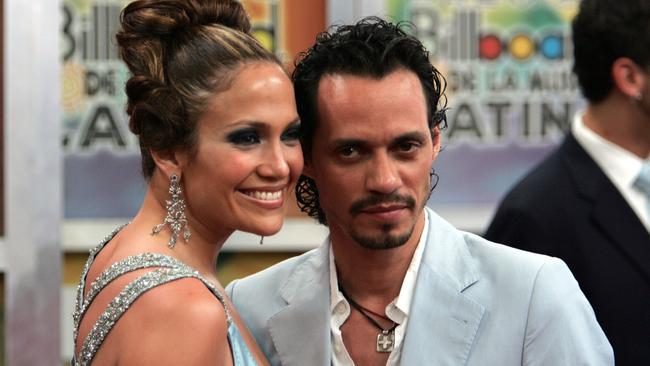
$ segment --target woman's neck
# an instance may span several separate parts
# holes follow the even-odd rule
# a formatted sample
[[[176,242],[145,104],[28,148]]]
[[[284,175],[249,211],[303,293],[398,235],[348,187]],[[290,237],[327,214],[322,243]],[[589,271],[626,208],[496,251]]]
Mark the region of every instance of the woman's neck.
[[[184,240],[183,235],[185,227],[182,227],[173,249],[169,249],[167,245],[171,237],[172,233],[170,225],[166,224],[159,233],[154,235],[164,240],[159,239],[155,242],[164,242],[164,247],[168,254],[178,259],[197,270],[205,276],[216,279],[216,260],[219,252],[228,237],[232,234],[233,230],[217,230],[213,227],[208,228],[186,211],[187,221],[191,234],[188,242]],[[146,230],[150,234],[153,227],[163,222],[167,214],[165,201],[169,197],[165,197],[166,191],[158,192],[150,186],[145,196],[142,207],[133,220],[132,225],[137,226],[140,232]]]

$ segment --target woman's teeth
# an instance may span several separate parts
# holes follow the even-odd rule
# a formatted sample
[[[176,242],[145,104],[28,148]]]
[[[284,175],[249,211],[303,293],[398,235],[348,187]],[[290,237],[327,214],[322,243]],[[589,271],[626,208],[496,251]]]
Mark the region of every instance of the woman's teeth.
[[[259,200],[268,200],[268,201],[281,199],[282,195],[282,191],[271,192],[255,191],[247,191],[249,192],[245,192],[245,194]]]

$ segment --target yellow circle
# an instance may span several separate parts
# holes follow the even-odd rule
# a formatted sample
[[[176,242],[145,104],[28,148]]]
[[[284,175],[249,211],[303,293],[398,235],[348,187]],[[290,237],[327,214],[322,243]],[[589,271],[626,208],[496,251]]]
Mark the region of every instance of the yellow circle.
[[[520,60],[526,59],[530,57],[534,51],[534,44],[532,40],[528,37],[520,34],[513,37],[510,42],[509,49],[511,55]]]
[[[63,64],[61,81],[60,86],[62,90],[61,95],[61,100],[63,111],[67,114],[71,114],[77,112],[83,107],[86,102],[86,97],[84,89],[84,78],[86,69],[81,65],[72,60],[71,60]]]
[[[254,37],[269,51],[273,52],[274,50],[274,41],[273,36],[270,32],[263,30],[257,30],[253,32]]]

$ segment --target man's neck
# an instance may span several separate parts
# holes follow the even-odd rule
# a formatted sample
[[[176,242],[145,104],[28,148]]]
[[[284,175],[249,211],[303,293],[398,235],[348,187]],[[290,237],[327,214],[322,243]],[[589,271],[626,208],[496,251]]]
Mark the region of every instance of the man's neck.
[[[609,96],[606,100],[597,104],[591,104],[588,106],[583,119],[585,126],[605,139],[638,156],[643,159],[647,158],[650,153],[650,121],[645,113],[637,106],[627,98],[626,99],[616,94]]]
[[[377,304],[384,307],[398,296],[404,278],[419,242],[423,231],[426,215],[422,212],[416,223],[412,234],[405,244],[391,249],[372,249],[364,248],[347,235],[336,230],[332,230],[331,234],[332,248],[335,260],[339,285],[345,289],[346,293],[356,301],[362,304]]]

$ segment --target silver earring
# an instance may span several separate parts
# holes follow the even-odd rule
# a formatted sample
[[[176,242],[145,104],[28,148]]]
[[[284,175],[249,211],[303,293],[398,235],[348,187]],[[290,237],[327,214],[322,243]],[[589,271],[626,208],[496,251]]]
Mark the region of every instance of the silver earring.
[[[634,97],[635,101],[639,102],[642,101],[643,97],[643,96],[642,92],[638,92]]]
[[[153,227],[151,235],[155,235],[161,232],[165,226],[169,225],[172,232],[171,238],[167,244],[169,248],[173,249],[178,239],[179,235],[184,226],[183,237],[186,243],[189,241],[191,235],[186,216],[185,215],[185,202],[183,198],[178,176],[173,173],[170,177],[170,185],[169,192],[171,196],[171,200],[166,200],[166,206],[167,214],[162,223]]]
[[[260,236],[260,240],[259,244],[262,245],[263,245],[264,236]]]

